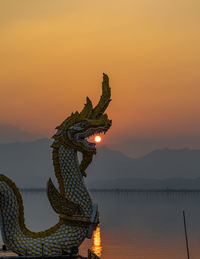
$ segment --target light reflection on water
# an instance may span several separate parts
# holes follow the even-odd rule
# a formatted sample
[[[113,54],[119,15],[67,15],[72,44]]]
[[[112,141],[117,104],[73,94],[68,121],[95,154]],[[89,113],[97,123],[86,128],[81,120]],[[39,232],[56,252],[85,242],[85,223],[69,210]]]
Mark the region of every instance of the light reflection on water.
[[[93,235],[93,243],[92,248],[91,248],[94,253],[98,256],[100,257],[102,256],[102,252],[101,239],[101,230],[99,226],[98,226],[94,232]]]
[[[88,248],[92,248],[95,253],[100,255],[104,259],[170,259],[180,259],[187,258],[186,251],[182,214],[182,210],[185,209],[188,230],[188,234],[191,258],[194,259],[199,259],[200,229],[199,218],[200,220],[200,193],[157,193],[105,192],[92,192],[91,195],[95,203],[99,205],[101,228],[98,228],[91,240],[85,240],[80,248],[80,254],[86,256]],[[50,227],[58,222],[58,218],[50,206],[45,192],[23,192],[26,223],[27,227],[34,231],[40,231]]]

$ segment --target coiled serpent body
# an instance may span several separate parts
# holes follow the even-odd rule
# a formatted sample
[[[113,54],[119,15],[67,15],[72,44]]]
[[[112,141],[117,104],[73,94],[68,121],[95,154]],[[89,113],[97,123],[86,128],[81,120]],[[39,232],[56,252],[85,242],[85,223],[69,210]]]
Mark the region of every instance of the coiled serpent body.
[[[55,173],[59,184],[59,190],[56,189],[50,179],[47,184],[47,194],[52,207],[59,216],[59,220],[57,224],[46,231],[38,232],[32,232],[26,228],[24,220],[24,212],[22,198],[20,193],[14,182],[5,176],[0,174],[0,213],[2,238],[5,244],[13,251],[20,255],[40,256],[41,255],[59,255],[64,252],[68,252],[72,246],[79,246],[87,236],[92,236],[88,233],[93,230],[98,223],[98,211],[95,211],[90,195],[84,183],[85,170],[91,162],[93,156],[96,152],[95,145],[87,141],[86,138],[96,133],[107,131],[112,124],[104,112],[110,101],[110,89],[107,75],[104,74],[102,86],[102,95],[97,106],[93,108],[91,101],[87,97],[87,103],[81,112],[72,113],[57,129],[52,146],[53,150],[53,161]],[[83,157],[81,164],[79,164],[77,156],[78,151],[82,153]]]

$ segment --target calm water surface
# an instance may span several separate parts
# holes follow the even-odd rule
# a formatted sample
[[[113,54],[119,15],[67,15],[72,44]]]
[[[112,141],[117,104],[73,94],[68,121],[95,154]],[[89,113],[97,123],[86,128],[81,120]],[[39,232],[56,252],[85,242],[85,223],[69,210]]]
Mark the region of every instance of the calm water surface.
[[[191,259],[200,259],[200,193],[159,193],[111,192],[91,192],[94,202],[98,203],[101,219],[100,228],[97,229],[92,240],[85,240],[80,249],[80,253],[86,255],[88,246],[104,259],[126,259],[130,258],[137,259],[182,259],[187,258],[186,253],[182,214],[184,208],[186,215]],[[26,223],[27,227],[34,231],[41,231],[51,226],[57,222],[58,218],[51,208],[44,192],[23,192]]]

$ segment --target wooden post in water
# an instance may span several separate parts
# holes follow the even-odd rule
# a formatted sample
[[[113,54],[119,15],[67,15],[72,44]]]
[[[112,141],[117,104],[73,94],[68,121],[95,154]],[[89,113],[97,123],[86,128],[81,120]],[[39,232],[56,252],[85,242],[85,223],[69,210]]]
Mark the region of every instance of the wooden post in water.
[[[188,240],[187,233],[186,220],[185,216],[185,212],[183,209],[183,217],[184,225],[185,237],[186,243],[187,255],[187,259],[190,259],[189,250]]]

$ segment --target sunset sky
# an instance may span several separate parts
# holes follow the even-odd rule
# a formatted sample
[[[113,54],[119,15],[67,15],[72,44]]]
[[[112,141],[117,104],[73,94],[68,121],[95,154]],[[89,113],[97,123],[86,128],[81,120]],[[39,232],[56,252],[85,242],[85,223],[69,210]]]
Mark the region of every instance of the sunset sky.
[[[7,124],[15,126],[25,131],[33,132],[43,136],[51,136],[54,132],[54,128],[73,111],[81,110],[85,102],[85,97],[89,96],[96,104],[101,93],[102,72],[107,73],[110,78],[110,83],[112,90],[112,101],[107,111],[113,121],[113,125],[104,143],[125,151],[129,149],[131,154],[131,143],[135,143],[139,140],[148,140],[154,148],[162,146],[159,141],[165,139],[163,146],[178,147],[186,146],[200,148],[200,14],[200,0],[194,0],[83,0],[44,0],[40,1],[30,0],[0,0],[0,9],[0,124]]]

